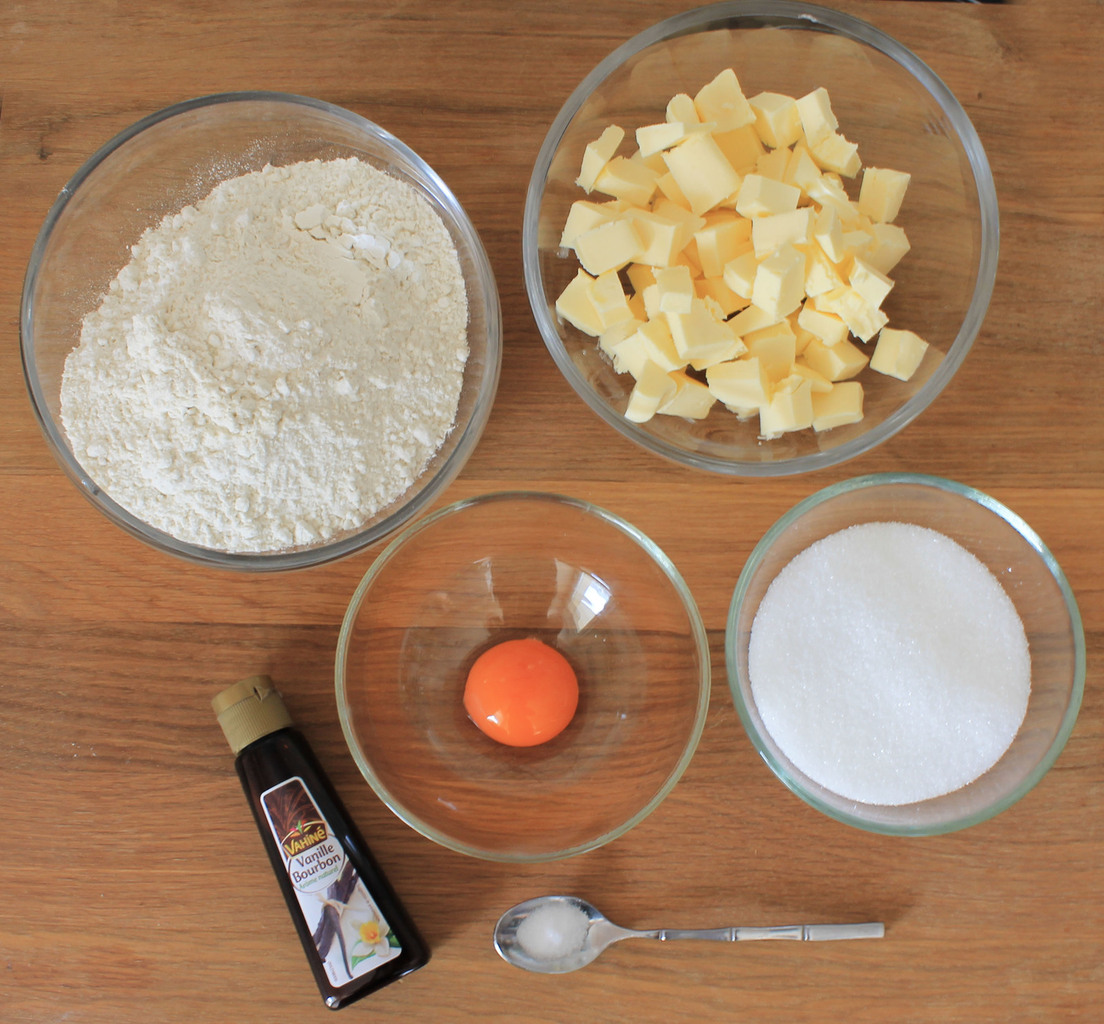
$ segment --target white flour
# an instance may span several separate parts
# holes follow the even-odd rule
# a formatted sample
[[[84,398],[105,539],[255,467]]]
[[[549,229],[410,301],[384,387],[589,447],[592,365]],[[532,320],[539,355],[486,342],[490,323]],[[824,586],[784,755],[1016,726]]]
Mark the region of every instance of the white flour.
[[[143,235],[99,306],[83,322],[80,343],[66,361],[61,390],[61,418],[77,459],[104,492],[137,517],[183,541],[230,552],[271,551],[315,543],[356,528],[410,487],[454,425],[466,355],[467,298],[455,246],[435,210],[415,189],[354,158],[267,168],[224,182],[202,201],[166,218]]]

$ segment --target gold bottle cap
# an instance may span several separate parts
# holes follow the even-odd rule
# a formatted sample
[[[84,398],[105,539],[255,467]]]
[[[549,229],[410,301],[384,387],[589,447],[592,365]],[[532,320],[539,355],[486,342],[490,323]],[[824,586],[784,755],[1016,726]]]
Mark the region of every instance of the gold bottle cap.
[[[219,693],[212,701],[212,706],[229,745],[235,755],[245,747],[264,736],[294,724],[279,694],[275,689],[270,678],[265,675],[256,675],[243,679]]]

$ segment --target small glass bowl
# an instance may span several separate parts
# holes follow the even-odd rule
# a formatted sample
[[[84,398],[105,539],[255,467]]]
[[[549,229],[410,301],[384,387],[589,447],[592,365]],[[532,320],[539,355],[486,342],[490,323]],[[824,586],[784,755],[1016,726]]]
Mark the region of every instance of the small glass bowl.
[[[423,835],[448,848],[483,859],[517,863],[553,860],[592,850],[625,833],[659,805],[689,763],[702,732],[709,700],[710,660],[707,639],[695,602],[673,564],[649,539],[623,520],[591,504],[554,494],[506,491],[459,502],[425,517],[391,542],[361,581],[350,603],[340,632],[336,661],[336,699],[347,744],[365,779],[396,815]],[[503,746],[482,733],[466,715],[462,700],[468,671],[477,655],[497,642],[534,635],[558,649],[572,665],[580,682],[580,706],[564,732],[536,747]]]
[[[548,351],[574,390],[601,419],[647,450],[690,467],[741,477],[769,477],[798,474],[837,464],[867,451],[894,435],[926,409],[951,380],[977,337],[992,294],[999,250],[999,219],[995,187],[984,149],[964,109],[933,71],[904,46],[864,21],[814,4],[778,1],[721,3],[684,12],[647,29],[615,50],[584,79],[557,114],[538,155],[528,190],[523,223],[524,274],[531,307]],[[891,273],[896,285],[883,305],[893,327],[914,330],[932,346],[908,383],[868,370],[860,376],[865,392],[863,421],[821,432],[801,430],[768,441],[760,439],[758,417],[742,422],[718,403],[704,420],[658,415],[639,425],[623,416],[634,380],[616,371],[595,340],[558,318],[554,302],[579,268],[573,252],[559,248],[560,237],[571,203],[585,195],[576,183],[584,147],[614,123],[631,135],[636,127],[662,121],[667,101],[678,92],[692,95],[721,70],[733,67],[747,96],[766,90],[798,96],[825,86],[845,137],[857,143],[865,166],[892,167],[913,175],[898,222],[907,232],[912,249]]]
[[[387,131],[348,110],[315,99],[272,92],[240,92],[203,97],[172,106],[139,121],[106,144],[79,169],[52,206],[33,249],[23,289],[20,329],[24,374],[35,413],[57,461],[88,500],[118,526],[157,549],[203,565],[250,571],[297,569],[344,557],[388,536],[426,508],[459,473],[481,436],[493,403],[501,360],[501,316],[494,274],[473,225],[445,183],[416,153]],[[98,486],[75,457],[60,421],[60,387],[65,359],[79,341],[82,317],[94,309],[144,231],[167,215],[203,198],[220,182],[264,167],[308,160],[356,157],[412,185],[435,208],[456,244],[467,289],[469,354],[454,428],[417,480],[403,495],[352,531],[323,543],[268,553],[229,553],[183,542],[135,517]]]
[[[994,499],[965,485],[932,476],[890,473],[855,478],[827,487],[794,506],[763,536],[746,563],[733,594],[727,621],[725,648],[728,681],[737,710],[753,746],[782,782],[810,805],[841,822],[877,833],[918,836],[951,832],[985,821],[1014,804],[1039,782],[1061,752],[1075,724],[1082,698],[1086,665],[1084,636],[1077,603],[1061,568],[1043,542],[1023,520]],[[958,790],[928,800],[893,806],[862,803],[836,795],[801,772],[771,738],[756,708],[748,674],[748,651],[753,622],[766,591],[779,572],[798,554],[822,538],[856,524],[879,521],[908,523],[936,530],[971,552],[995,575],[1010,598],[1025,628],[1031,660],[1031,690],[1025,718],[1009,749],[990,770]]]

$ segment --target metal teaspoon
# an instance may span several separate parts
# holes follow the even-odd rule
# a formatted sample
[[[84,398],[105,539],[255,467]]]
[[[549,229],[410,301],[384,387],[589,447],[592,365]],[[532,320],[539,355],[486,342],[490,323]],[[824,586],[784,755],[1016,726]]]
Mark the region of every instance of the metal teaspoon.
[[[777,940],[820,941],[883,938],[883,923],[825,924],[761,927],[732,927],[713,929],[672,929],[636,930],[620,927],[609,920],[591,904],[577,896],[551,895],[529,899],[513,907],[501,916],[494,929],[494,945],[500,956],[510,964],[533,972],[553,974],[566,973],[582,968],[593,961],[611,944],[629,938],[642,938],[663,941],[686,939],[722,941]]]

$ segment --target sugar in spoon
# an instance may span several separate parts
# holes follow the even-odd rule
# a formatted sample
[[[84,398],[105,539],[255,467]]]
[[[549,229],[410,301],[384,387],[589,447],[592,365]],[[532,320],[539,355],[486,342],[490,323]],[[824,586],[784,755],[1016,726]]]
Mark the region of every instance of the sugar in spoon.
[[[617,926],[588,902],[575,896],[551,895],[529,899],[504,912],[494,928],[494,944],[497,951],[508,963],[533,972],[552,974],[565,973],[580,969],[593,961],[611,944],[630,937],[668,941],[682,939],[722,941],[777,940],[820,941],[881,938],[884,934],[883,923],[821,924],[765,927],[732,927],[712,929],[674,929],[634,930]]]

